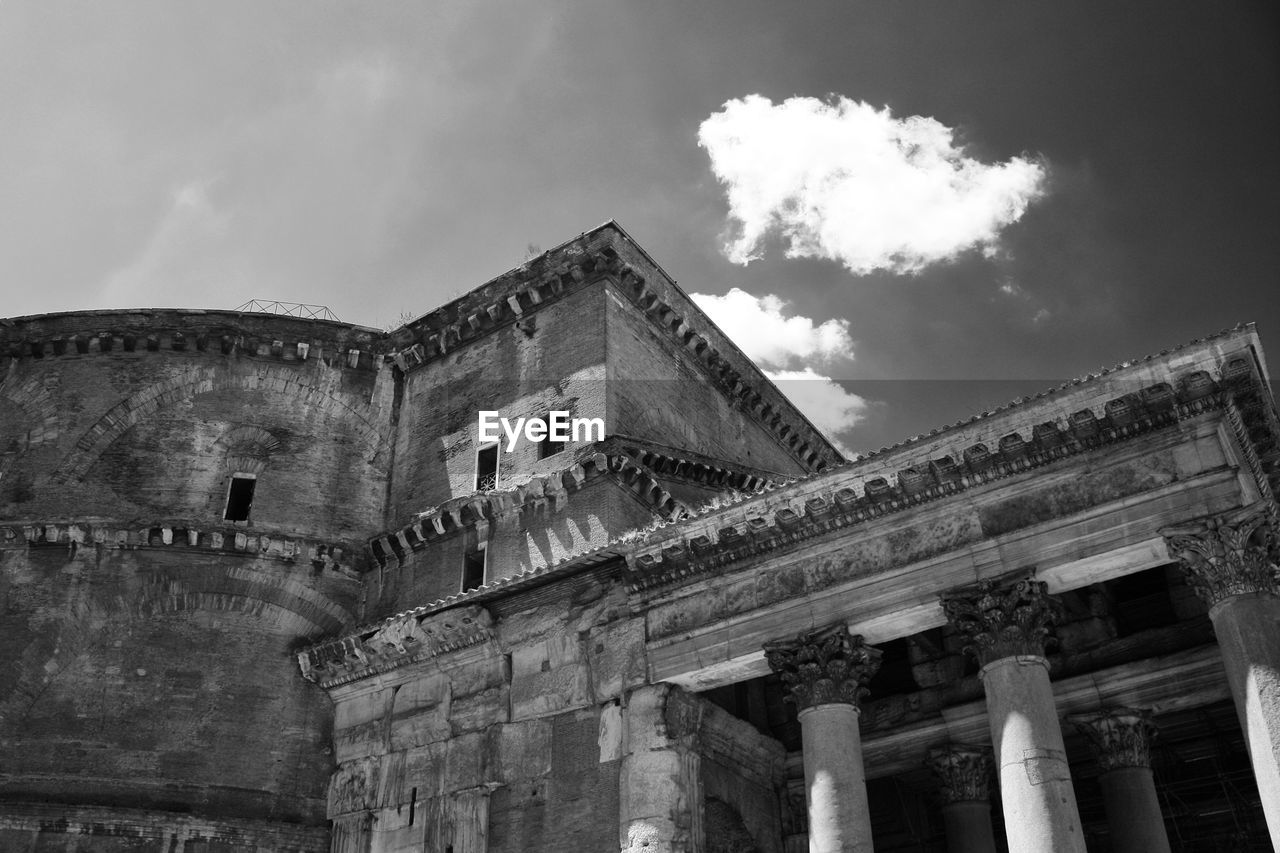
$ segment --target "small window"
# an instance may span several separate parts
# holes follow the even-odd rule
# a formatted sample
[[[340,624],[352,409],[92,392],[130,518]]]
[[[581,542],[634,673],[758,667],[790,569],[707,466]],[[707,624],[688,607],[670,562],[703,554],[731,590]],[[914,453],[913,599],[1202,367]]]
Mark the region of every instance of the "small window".
[[[232,478],[228,491],[224,514],[224,519],[231,521],[247,521],[251,510],[256,483],[256,475],[251,474],[237,473]]]
[[[475,487],[477,491],[487,491],[495,489],[497,484],[499,457],[499,448],[497,443],[480,448],[477,452],[477,457]]]
[[[555,441],[551,439],[551,415],[549,411],[541,417],[542,421],[548,425],[547,435],[542,440],[538,442],[538,459],[545,459],[561,452],[565,449],[566,443],[563,441]]]
[[[462,572],[462,592],[466,592],[479,587],[485,583],[486,559],[486,547],[482,545],[471,551],[467,552],[464,556]]]

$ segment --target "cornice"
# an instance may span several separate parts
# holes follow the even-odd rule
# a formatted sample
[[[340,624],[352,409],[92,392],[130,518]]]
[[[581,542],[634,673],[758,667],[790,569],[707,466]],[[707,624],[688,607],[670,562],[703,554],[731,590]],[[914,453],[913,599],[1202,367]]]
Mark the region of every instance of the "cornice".
[[[112,355],[176,354],[187,357],[249,357],[293,363],[321,361],[331,366],[366,371],[375,369],[385,348],[385,333],[375,329],[325,320],[313,320],[259,313],[181,309],[140,309],[128,310],[69,312],[0,320],[0,353],[18,362]]]
[[[303,678],[328,689],[418,662],[442,657],[466,648],[484,645],[494,640],[493,619],[484,608],[473,604],[441,613],[407,612],[384,620],[376,625],[357,630],[333,640],[311,646],[296,653]]]
[[[681,449],[664,446],[626,435],[614,435],[597,445],[603,453],[622,452],[656,475],[726,491],[756,493],[792,480],[778,473],[726,461]]]
[[[211,528],[171,520],[153,521],[141,526],[125,526],[117,522],[98,520],[64,520],[45,521],[23,520],[0,520],[0,549],[64,547],[73,555],[80,547],[93,546],[127,549],[150,548],[172,550],[176,552],[196,550],[234,556],[274,559],[286,563],[310,562],[316,570],[333,570],[354,581],[360,577],[353,559],[359,555],[359,549],[348,542],[323,541],[305,537],[231,527]]]
[[[568,496],[601,477],[609,477],[629,491],[664,521],[675,521],[688,516],[688,509],[666,491],[648,470],[634,463],[627,454],[616,452],[611,454],[593,452],[581,457],[571,466],[506,489],[475,493],[459,497],[419,514],[414,521],[394,531],[383,532],[368,541],[371,556],[378,565],[384,567],[392,560],[403,566],[411,553],[425,550],[433,541],[469,529],[478,529],[482,538],[486,537],[488,524],[533,505],[549,505],[553,513],[563,509]]]
[[[822,478],[812,478],[693,517],[677,526],[668,525],[626,551],[628,588],[636,592],[683,584],[752,557],[783,549],[824,535],[953,496],[1165,428],[1221,408],[1222,400],[1215,395],[1170,404],[1160,411],[1142,413],[1123,425],[1092,422],[1086,434],[1059,428],[1047,442],[1043,430],[1038,438],[1010,432],[1003,451],[969,454],[969,461],[957,463],[948,455],[932,462],[928,469],[912,468],[898,472],[896,483],[874,468],[855,473],[847,467]]]

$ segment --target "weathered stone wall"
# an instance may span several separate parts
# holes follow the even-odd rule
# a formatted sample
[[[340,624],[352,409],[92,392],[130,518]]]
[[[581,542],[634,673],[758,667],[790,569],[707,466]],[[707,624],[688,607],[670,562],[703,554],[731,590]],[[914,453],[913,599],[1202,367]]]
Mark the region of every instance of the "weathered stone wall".
[[[616,844],[622,696],[644,680],[643,626],[629,615],[620,585],[589,580],[556,588],[549,598],[499,614],[481,641],[369,678],[330,688],[335,701],[334,756],[339,765],[329,789],[329,815],[340,825],[369,810],[375,814],[369,831],[373,853],[423,849],[423,843],[451,844],[458,852],[478,850],[471,839],[488,829],[488,851],[609,849]],[[447,611],[422,623],[424,633],[457,616]]]
[[[607,318],[610,374],[608,431],[671,446],[685,448],[720,459],[793,476],[802,473],[801,465],[760,424],[718,391],[687,347],[680,347],[674,339],[661,334],[643,314],[610,284],[608,288]]]
[[[9,355],[0,389],[0,761],[0,798],[12,803],[54,802],[84,825],[22,817],[29,806],[5,806],[6,850],[53,843],[61,848],[191,850],[324,849],[324,793],[332,763],[327,751],[330,711],[324,697],[297,679],[291,648],[348,627],[356,619],[364,537],[382,520],[390,447],[386,435],[393,390],[376,349],[382,333],[337,323],[216,312],[110,311],[22,318],[0,325],[0,351]],[[258,475],[248,521],[223,520],[228,487],[233,473]],[[123,807],[148,810],[112,817]]]
[[[252,529],[312,537],[362,539],[381,519],[390,449],[384,434],[391,388],[370,351],[372,331],[337,324],[169,311],[142,315],[125,312],[93,312],[22,321],[0,333],[0,345],[25,354],[10,362],[0,387],[0,519],[37,522],[112,519],[131,523],[188,522],[182,526],[203,527],[222,519],[230,477],[240,471],[259,475],[250,520]]]
[[[258,853],[265,850],[274,853],[329,853],[329,833],[326,828],[289,826],[263,821],[246,820],[224,821],[130,808],[90,808],[49,805],[24,805],[7,803],[0,815],[0,848],[9,853],[43,853],[54,850],[64,853]]]
[[[22,537],[0,539],[0,671],[0,798],[85,805],[126,806],[315,825],[323,821],[323,795],[331,764],[325,748],[330,710],[323,696],[298,679],[289,648],[348,624],[359,586],[337,567],[277,553],[211,549],[179,543],[134,544],[94,543],[92,529],[83,545],[64,535],[30,544]]]
[[[572,417],[605,417],[605,344],[602,288],[592,287],[568,296],[533,313],[520,323],[510,323],[463,345],[448,356],[407,372],[399,415],[390,513],[393,524],[407,523],[413,515],[453,498],[475,492],[478,410],[493,410],[508,418],[542,416],[551,409],[570,411]],[[537,447],[521,438],[513,452],[505,453],[505,437],[499,465],[498,489],[565,467],[573,451],[587,442],[570,443],[563,452],[540,461]]]

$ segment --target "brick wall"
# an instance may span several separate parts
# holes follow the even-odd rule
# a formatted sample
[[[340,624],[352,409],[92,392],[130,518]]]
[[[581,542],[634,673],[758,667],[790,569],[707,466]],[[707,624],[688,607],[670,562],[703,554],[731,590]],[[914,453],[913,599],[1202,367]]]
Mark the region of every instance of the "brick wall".
[[[270,343],[257,344],[241,335],[226,354],[217,346],[148,349],[144,346],[82,352],[64,342],[60,351],[14,361],[0,391],[0,519],[46,521],[94,518],[133,521],[183,520],[199,527],[222,519],[230,476],[247,460],[260,469],[249,526],[256,530],[360,540],[381,521],[390,448],[385,438],[390,371],[378,371],[366,351],[353,369],[340,349],[353,342],[318,344],[301,359],[296,342],[276,353]],[[304,332],[288,324],[274,334]],[[45,334],[71,335],[71,329],[45,330]],[[61,325],[82,320],[71,314]],[[104,324],[119,318],[92,317]],[[261,440],[247,440],[247,428]]]
[[[722,395],[708,380],[691,355],[670,338],[659,334],[652,324],[610,284],[607,312],[610,375],[608,432],[633,436],[676,448],[686,448],[715,458],[791,475],[802,473],[799,465],[777,442],[775,438]]]
[[[391,526],[406,523],[413,514],[475,490],[477,411],[494,410],[509,418],[545,415],[548,410],[567,410],[575,417],[604,417],[604,322],[602,289],[592,287],[569,296],[530,315],[525,325],[510,324],[467,344],[450,355],[407,373],[396,436],[396,459],[391,494]],[[514,452],[501,454],[498,489],[565,466],[565,457],[582,444],[568,446],[565,454],[539,461],[536,446],[521,440]]]
[[[316,825],[323,821],[323,797],[331,762],[325,750],[330,711],[323,694],[298,679],[290,648],[349,622],[358,587],[346,574],[265,554],[231,554],[171,545],[118,547],[6,541],[0,552],[0,637],[0,669],[7,674],[0,684],[0,798],[148,808]]]

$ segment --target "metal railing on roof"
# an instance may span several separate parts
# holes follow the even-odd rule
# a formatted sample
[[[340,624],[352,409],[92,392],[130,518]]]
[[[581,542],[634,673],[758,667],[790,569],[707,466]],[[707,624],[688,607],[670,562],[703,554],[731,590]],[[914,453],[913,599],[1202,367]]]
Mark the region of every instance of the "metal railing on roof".
[[[234,310],[244,312],[269,313],[297,317],[307,319],[316,319],[340,321],[327,306],[267,300],[251,299]]]

